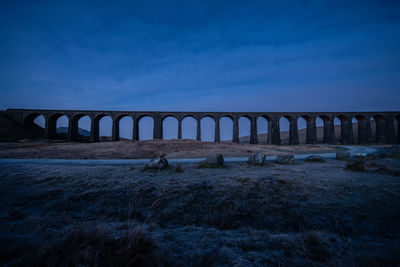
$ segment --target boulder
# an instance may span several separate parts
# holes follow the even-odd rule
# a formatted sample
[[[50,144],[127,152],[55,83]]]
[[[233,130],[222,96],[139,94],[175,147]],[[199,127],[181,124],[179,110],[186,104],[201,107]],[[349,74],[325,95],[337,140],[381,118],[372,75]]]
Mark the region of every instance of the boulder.
[[[350,153],[345,151],[339,151],[341,152],[337,152],[336,155],[336,159],[339,160],[349,160],[350,158]]]
[[[260,153],[255,153],[249,156],[247,163],[247,164],[252,165],[262,165],[264,164],[266,159],[266,155],[264,153],[258,152]]]
[[[165,169],[169,166],[168,163],[167,159],[166,159],[162,156],[158,156],[160,157],[156,157],[152,158],[146,166],[145,169],[153,169],[160,170]]]
[[[362,159],[355,159],[347,162],[345,169],[348,170],[364,172],[366,171],[365,166],[364,167],[365,161]]]
[[[294,156],[292,155],[281,155],[277,156],[277,157],[275,161],[275,163],[280,164],[290,164],[294,163]]]
[[[316,162],[320,163],[322,162],[326,162],[326,161],[322,156],[316,155],[312,155],[306,158],[306,162]]]
[[[211,155],[206,159],[202,161],[198,164],[198,168],[221,168],[225,167],[223,155],[221,154],[213,154],[215,155]]]

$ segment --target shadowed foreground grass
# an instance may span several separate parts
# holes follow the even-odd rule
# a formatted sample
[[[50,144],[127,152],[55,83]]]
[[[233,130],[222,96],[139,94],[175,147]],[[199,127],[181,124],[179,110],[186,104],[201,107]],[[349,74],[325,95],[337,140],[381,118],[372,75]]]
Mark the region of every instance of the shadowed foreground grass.
[[[22,266],[246,266],[396,266],[400,252],[400,231],[399,227],[400,211],[400,178],[385,172],[358,172],[345,170],[345,162],[331,160],[326,163],[299,163],[285,166],[272,164],[262,167],[253,167],[240,164],[231,164],[223,169],[199,169],[193,164],[182,164],[178,172],[174,167],[161,171],[142,171],[143,166],[67,166],[48,165],[0,166],[1,231],[0,240],[1,250],[0,255],[1,263]],[[399,159],[380,159],[367,165],[399,167]]]

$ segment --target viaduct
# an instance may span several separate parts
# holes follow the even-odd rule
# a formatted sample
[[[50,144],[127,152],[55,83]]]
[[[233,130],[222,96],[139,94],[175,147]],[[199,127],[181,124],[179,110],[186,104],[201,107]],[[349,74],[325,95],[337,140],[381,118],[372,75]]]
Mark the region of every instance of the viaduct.
[[[53,139],[57,137],[56,123],[58,118],[65,115],[69,120],[67,140],[72,141],[78,140],[78,120],[87,115],[91,120],[90,134],[89,141],[94,142],[99,142],[99,120],[106,116],[112,117],[112,141],[119,141],[119,121],[126,116],[133,118],[133,140],[139,140],[139,120],[147,115],[154,120],[153,139],[163,139],[163,120],[168,117],[175,117],[178,122],[178,139],[182,139],[182,120],[187,117],[193,117],[197,122],[197,140],[201,140],[201,118],[211,117],[215,122],[215,142],[220,142],[220,118],[229,117],[233,123],[233,131],[232,142],[239,143],[239,119],[244,116],[250,120],[250,144],[257,144],[257,118],[262,117],[268,121],[268,143],[277,145],[281,144],[279,120],[283,117],[289,121],[289,144],[294,145],[299,143],[297,120],[303,117],[307,123],[306,132],[306,144],[313,144],[317,143],[316,130],[316,119],[320,118],[324,121],[323,130],[323,143],[332,144],[336,143],[334,127],[334,119],[337,118],[341,121],[340,144],[353,144],[353,132],[352,121],[355,117],[358,122],[358,137],[357,143],[361,144],[376,143],[382,143],[391,144],[400,143],[400,111],[376,112],[193,112],[131,111],[106,111],[84,110],[57,110],[23,109],[8,109],[0,112],[0,137],[11,139],[20,136],[41,136],[46,138]],[[45,125],[44,129],[36,125],[33,120],[41,115],[45,118]],[[375,140],[371,139],[371,119],[375,119]]]

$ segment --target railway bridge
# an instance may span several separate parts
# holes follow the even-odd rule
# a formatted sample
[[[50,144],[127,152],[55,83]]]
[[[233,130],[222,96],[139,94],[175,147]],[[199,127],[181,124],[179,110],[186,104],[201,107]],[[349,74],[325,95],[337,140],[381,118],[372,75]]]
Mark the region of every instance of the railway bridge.
[[[201,120],[206,117],[212,118],[215,122],[214,142],[220,142],[220,120],[225,117],[230,118],[233,123],[232,142],[239,143],[239,119],[244,116],[250,120],[250,144],[258,144],[257,121],[260,116],[268,121],[268,144],[281,145],[281,139],[280,118],[286,118],[289,122],[289,145],[299,144],[299,138],[297,120],[302,117],[306,122],[306,144],[313,144],[317,143],[316,126],[316,118],[323,119],[323,143],[334,144],[338,139],[341,144],[360,143],[358,144],[381,143],[391,144],[400,143],[400,111],[374,112],[182,112],[160,111],[111,111],[89,110],[55,110],[33,109],[8,109],[0,113],[0,123],[2,135],[8,135],[12,138],[17,131],[32,134],[36,133],[50,139],[57,139],[57,119],[65,115],[68,119],[68,126],[67,141],[75,141],[79,139],[78,126],[79,119],[85,116],[89,116],[91,123],[89,141],[94,142],[99,142],[99,122],[101,118],[108,116],[112,117],[112,140],[117,142],[120,138],[119,133],[119,121],[126,116],[133,118],[133,127],[132,140],[139,140],[139,121],[144,117],[151,117],[154,123],[153,132],[153,139],[163,139],[163,121],[169,117],[174,117],[178,122],[178,139],[182,139],[182,120],[189,117],[197,121],[196,139],[201,141]],[[45,120],[45,129],[38,129],[34,121],[39,116],[43,116]],[[353,142],[353,131],[352,122],[354,118],[358,121],[357,140]],[[335,137],[334,122],[335,117],[340,120],[340,137]],[[371,137],[371,119],[375,120],[374,130],[375,136],[373,141]]]

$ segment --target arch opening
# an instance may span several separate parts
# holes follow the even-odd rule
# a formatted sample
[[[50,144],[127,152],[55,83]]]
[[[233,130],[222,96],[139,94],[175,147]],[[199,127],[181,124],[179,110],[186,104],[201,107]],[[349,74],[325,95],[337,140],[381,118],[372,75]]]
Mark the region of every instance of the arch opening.
[[[306,144],[307,142],[307,130],[308,132],[307,126],[307,122],[306,118],[302,117],[299,117],[297,121],[298,128],[299,144]]]
[[[139,118],[139,140],[149,140],[153,139],[154,123],[154,121],[152,117],[148,116],[144,116],[144,117]]]
[[[69,120],[67,116],[65,115],[61,115],[63,116],[58,117],[56,121],[56,137],[57,139],[66,140],[68,135]]]
[[[335,145],[337,143],[344,144],[342,139],[343,139],[341,134],[341,130],[343,126],[342,125],[342,120],[340,118],[336,117],[334,117],[333,122],[333,129],[335,138],[334,141]]]
[[[289,117],[284,116],[280,118],[279,122],[280,134],[280,138],[281,144],[286,145],[290,144],[289,143],[289,134],[290,122],[288,118]]]
[[[225,116],[220,119],[220,138],[222,142],[228,142],[226,141],[232,142],[233,140],[233,120],[229,117]]]
[[[99,121],[99,141],[103,141],[101,142],[108,141],[112,141],[112,127],[113,121],[111,117],[112,116],[103,116]]]
[[[189,139],[196,140],[197,128],[197,122],[195,118],[191,116],[188,116],[184,118],[181,123],[182,125],[182,139]]]
[[[210,117],[211,116],[206,116],[201,119],[201,140],[204,141],[210,142],[214,142],[215,138],[215,122],[214,118]]]
[[[241,116],[238,121],[239,131],[239,143],[250,143],[251,124],[251,122],[249,118]]]
[[[324,125],[324,121],[321,117],[317,117],[315,122],[316,128],[316,142],[319,143],[323,143],[324,139],[324,130],[323,132]]]
[[[175,117],[171,116],[168,116],[164,118],[162,122],[162,139],[167,140],[179,139],[178,138],[178,121]]]
[[[258,143],[261,144],[268,144],[269,140],[268,141],[269,127],[269,120],[265,117],[259,117],[256,122],[257,124],[257,131]]]
[[[35,124],[43,129],[45,128],[45,121],[46,121],[43,115],[38,115],[35,119],[34,117],[33,123]]]
[[[76,139],[83,141],[88,141],[90,136],[90,134],[91,120],[89,116],[85,115],[81,117],[78,120],[77,126],[78,126]]]
[[[358,122],[357,118],[353,117],[352,120],[352,133],[353,131],[352,139],[352,143],[354,144],[358,144]]]
[[[120,140],[132,140],[133,138],[133,118],[127,115],[122,117],[121,117],[118,123],[119,123],[119,136]]]

